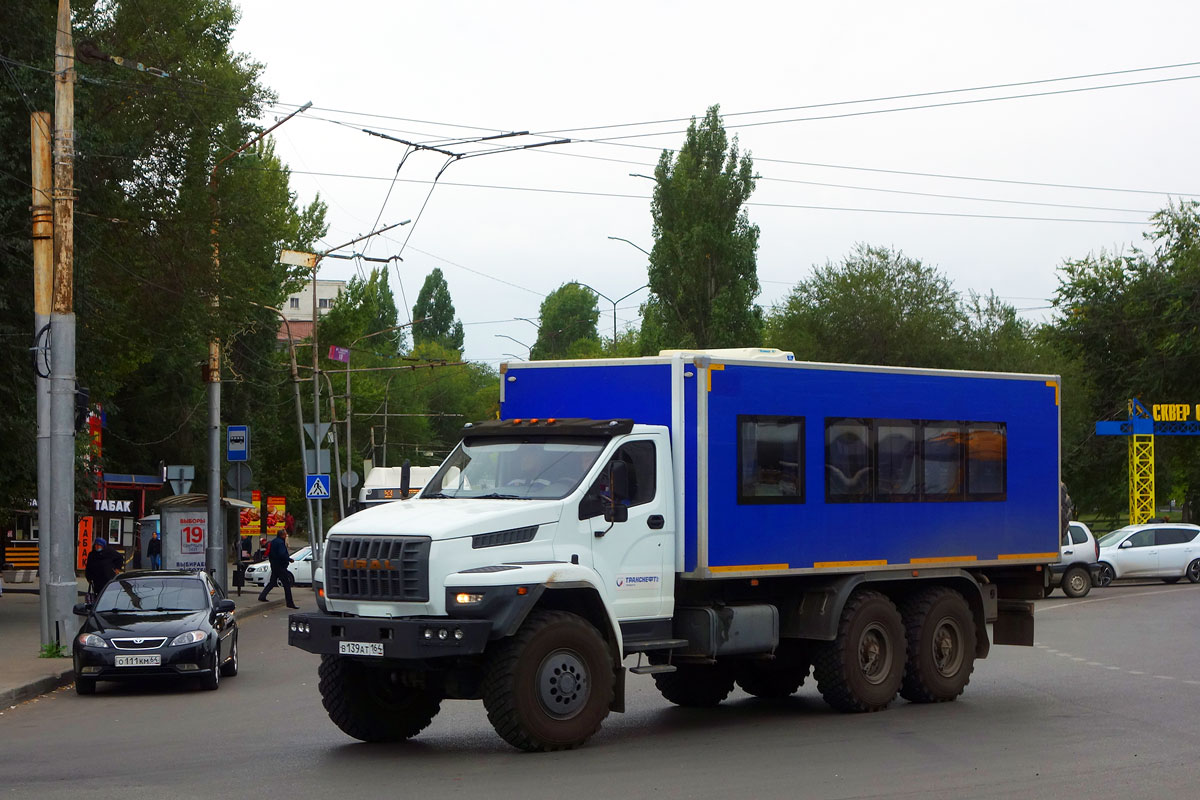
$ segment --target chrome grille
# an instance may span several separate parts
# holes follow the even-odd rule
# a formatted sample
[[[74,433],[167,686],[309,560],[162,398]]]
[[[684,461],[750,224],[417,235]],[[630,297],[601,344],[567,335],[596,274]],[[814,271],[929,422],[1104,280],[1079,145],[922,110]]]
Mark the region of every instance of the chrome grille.
[[[160,648],[165,642],[167,637],[137,637],[135,638],[115,638],[110,641],[116,649],[125,650],[146,650]]]
[[[428,581],[428,565],[431,540],[426,537],[338,536],[329,538],[326,548],[325,592],[328,598],[379,601],[426,602],[429,598]]]

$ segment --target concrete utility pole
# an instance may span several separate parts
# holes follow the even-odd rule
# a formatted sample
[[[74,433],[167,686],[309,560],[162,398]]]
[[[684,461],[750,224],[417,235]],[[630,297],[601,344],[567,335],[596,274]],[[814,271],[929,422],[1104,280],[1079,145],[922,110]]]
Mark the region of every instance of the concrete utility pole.
[[[73,159],[74,155],[73,90],[76,77],[69,0],[59,0],[55,54],[55,99],[53,155],[54,188],[52,196],[54,236],[54,268],[50,319],[52,339],[50,438],[51,474],[50,503],[47,509],[39,508],[39,522],[49,519],[50,557],[42,572],[42,592],[48,596],[48,637],[68,647],[76,625],[72,610],[77,594],[73,557],[75,476],[74,423],[76,327],[73,306]]]
[[[50,386],[48,366],[48,338],[50,322],[54,247],[52,195],[53,189],[52,160],[52,115],[47,112],[35,112],[31,114],[32,196],[32,243],[34,267],[34,308],[36,409],[37,431],[37,496],[39,527],[39,563],[45,576],[51,560],[49,513],[51,509],[50,406]],[[42,645],[53,644],[54,638],[49,612],[48,593],[42,593],[40,599],[40,633]]]
[[[215,335],[210,341],[206,377],[208,384],[208,452],[209,464],[208,493],[208,538],[206,548],[206,569],[223,588],[228,588],[226,543],[221,508],[222,482],[221,429],[220,340]],[[220,268],[219,237],[218,171],[223,164],[247,149],[293,117],[307,110],[313,104],[309,102],[218,160],[211,169],[209,181],[214,292],[211,301],[215,321],[219,308],[219,285]]]

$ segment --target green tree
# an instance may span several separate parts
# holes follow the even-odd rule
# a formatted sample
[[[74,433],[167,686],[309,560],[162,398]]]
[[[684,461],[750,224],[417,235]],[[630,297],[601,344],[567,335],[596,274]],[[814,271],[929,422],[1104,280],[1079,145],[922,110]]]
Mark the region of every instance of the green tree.
[[[75,272],[79,380],[106,409],[104,467],[115,472],[154,472],[160,462],[205,464],[205,388],[200,372],[210,338],[218,337],[224,344],[224,419],[260,421],[255,458],[270,455],[264,426],[276,427],[279,392],[290,388],[274,345],[278,319],[263,306],[279,306],[292,275],[276,261],[281,246],[308,248],[323,231],[324,204],[296,209],[287,172],[268,140],[223,165],[215,195],[221,270],[213,270],[213,208],[208,176],[215,163],[255,134],[270,93],[259,81],[262,67],[230,47],[237,14],[229,0],[105,0],[73,2],[76,43],[90,39],[100,51],[144,62],[168,73],[168,78],[122,69],[107,61],[77,58]],[[0,94],[0,151],[21,182],[28,177],[29,108],[52,109],[54,3],[8,3],[0,11],[0,52],[21,63],[12,72],[20,92]],[[28,269],[28,183],[21,198],[16,190],[1,193],[0,214],[4,268],[19,265],[19,272],[0,272],[0,298],[11,299],[15,327],[32,328]],[[26,355],[12,371],[24,402],[0,402],[0,431],[32,427],[32,390]],[[11,460],[31,478],[32,457]],[[9,451],[19,451],[25,444],[16,436]],[[215,295],[222,299],[217,313],[208,302]],[[4,487],[20,487],[21,480],[3,480]]]
[[[597,357],[603,350],[597,327],[599,312],[596,296],[594,292],[574,282],[567,282],[549,294],[540,305],[539,319],[541,323],[536,340],[530,352],[530,360]]]
[[[841,262],[814,268],[812,275],[795,286],[782,307],[768,316],[765,339],[768,345],[794,351],[797,357],[806,360],[926,367],[962,367],[968,321],[958,294],[939,271],[897,251],[860,244]]]
[[[760,291],[756,263],[759,229],[749,221],[744,205],[756,186],[750,155],[740,155],[736,136],[730,144],[719,116],[719,106],[713,105],[701,121],[691,120],[685,142],[674,157],[669,151],[663,151],[655,171],[656,184],[651,205],[654,242],[649,265],[650,300],[643,307],[644,326],[655,331],[654,344],[669,347],[715,347],[754,346],[760,343],[762,314],[754,302]]]
[[[434,268],[426,278],[413,309],[413,335],[415,344],[435,342],[448,349],[461,351],[463,347],[464,334],[462,323],[455,320],[455,311],[447,283],[440,268]]]
[[[1110,253],[1105,251],[1063,264],[1055,303],[1060,315],[1053,329],[1057,344],[1079,360],[1090,384],[1090,420],[1125,419],[1128,398],[1138,398],[1145,402],[1196,402],[1200,395],[1200,205],[1192,201],[1166,207],[1152,217],[1152,229],[1143,236],[1148,246]],[[1064,470],[1077,502],[1083,507],[1117,515],[1127,510],[1126,477],[1126,442],[1120,437],[1095,437],[1086,428],[1064,444]],[[1159,501],[1173,488],[1175,499],[1185,501],[1194,513],[1200,506],[1200,443],[1192,437],[1159,437],[1156,441]]]

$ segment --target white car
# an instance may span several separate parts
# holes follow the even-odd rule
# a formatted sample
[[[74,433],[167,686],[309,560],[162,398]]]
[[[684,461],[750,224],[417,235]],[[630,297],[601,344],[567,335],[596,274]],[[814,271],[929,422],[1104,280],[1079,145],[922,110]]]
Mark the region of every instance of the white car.
[[[310,584],[312,580],[312,556],[310,547],[306,546],[290,554],[293,561],[288,567],[295,584]],[[270,578],[270,565],[267,560],[259,563],[248,565],[245,572],[245,578],[247,585],[265,586]]]
[[[1100,546],[1096,584],[1103,587],[1120,578],[1159,578],[1168,583],[1174,583],[1186,576],[1192,583],[1200,583],[1200,526],[1180,523],[1158,523],[1127,526],[1107,534],[1097,541]]]

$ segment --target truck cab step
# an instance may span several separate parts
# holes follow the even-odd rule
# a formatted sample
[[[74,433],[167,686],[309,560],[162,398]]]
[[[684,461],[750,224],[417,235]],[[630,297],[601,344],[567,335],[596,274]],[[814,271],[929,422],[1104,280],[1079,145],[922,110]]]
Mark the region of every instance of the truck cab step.
[[[685,639],[655,639],[653,640],[625,640],[624,645],[624,650],[626,655],[634,653],[655,650],[672,650],[686,648],[690,642]]]
[[[677,671],[677,667],[669,664],[659,665],[653,665],[648,664],[631,667],[629,671],[635,674],[643,675],[648,674],[653,674],[672,673]]]

